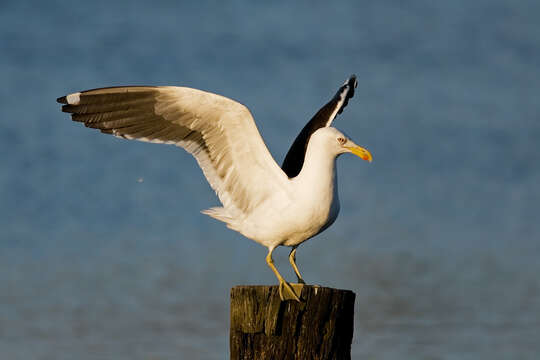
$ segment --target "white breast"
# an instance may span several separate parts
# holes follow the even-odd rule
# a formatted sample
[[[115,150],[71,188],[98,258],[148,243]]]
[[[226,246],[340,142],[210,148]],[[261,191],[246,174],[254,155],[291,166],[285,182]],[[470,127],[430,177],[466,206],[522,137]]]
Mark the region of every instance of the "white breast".
[[[327,156],[313,159],[306,158],[306,162],[301,174],[290,180],[291,190],[290,197],[277,199],[270,198],[244,220],[238,230],[245,236],[258,242],[267,247],[281,245],[292,246],[297,245],[321,232],[331,225],[337,217],[340,209],[335,162],[335,156],[331,156]]]

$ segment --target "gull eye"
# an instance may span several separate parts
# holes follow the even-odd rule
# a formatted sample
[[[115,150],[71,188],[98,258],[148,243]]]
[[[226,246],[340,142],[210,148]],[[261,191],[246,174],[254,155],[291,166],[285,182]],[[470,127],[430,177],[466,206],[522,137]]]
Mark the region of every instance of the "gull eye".
[[[338,137],[337,140],[341,146],[342,145],[345,144],[347,141],[348,140],[343,137]]]

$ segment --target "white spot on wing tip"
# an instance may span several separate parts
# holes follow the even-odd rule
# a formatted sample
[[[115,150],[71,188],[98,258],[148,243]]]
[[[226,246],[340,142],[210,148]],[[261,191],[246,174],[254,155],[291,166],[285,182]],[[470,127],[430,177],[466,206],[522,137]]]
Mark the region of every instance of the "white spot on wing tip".
[[[68,104],[73,105],[78,105],[80,102],[80,92],[76,92],[78,93],[75,93],[67,95],[66,99]]]

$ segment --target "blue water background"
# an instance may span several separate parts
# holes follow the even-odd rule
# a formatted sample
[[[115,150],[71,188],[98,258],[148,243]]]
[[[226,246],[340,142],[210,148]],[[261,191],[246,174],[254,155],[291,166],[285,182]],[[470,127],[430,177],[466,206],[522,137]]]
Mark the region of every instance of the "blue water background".
[[[352,72],[358,75],[357,94],[334,124],[374,154],[372,165],[347,155],[338,160],[341,215],[332,227],[298,249],[298,262],[307,281],[357,292],[353,354],[354,359],[537,359],[540,354],[540,2],[535,0],[282,2],[72,1],[2,1],[0,10],[0,359],[228,359],[228,291],[237,284],[272,284],[277,282],[263,260],[267,250],[198,212],[218,203],[192,157],[175,147],[119,140],[71,122],[54,99],[70,92],[111,85],[182,85],[216,92],[248,104],[268,147],[279,163],[299,130]],[[275,252],[278,268],[292,280],[284,248]]]

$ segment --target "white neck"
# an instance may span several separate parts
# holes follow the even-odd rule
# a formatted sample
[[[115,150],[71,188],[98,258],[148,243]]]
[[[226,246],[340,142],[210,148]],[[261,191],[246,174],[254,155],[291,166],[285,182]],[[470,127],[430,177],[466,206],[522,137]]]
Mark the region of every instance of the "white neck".
[[[300,184],[309,184],[309,189],[299,189],[314,192],[325,193],[329,192],[333,195],[337,195],[337,184],[336,161],[337,155],[329,151],[325,147],[310,140],[302,169],[296,179]]]
[[[310,140],[306,154],[305,160],[301,171],[297,177],[293,179],[296,201],[301,204],[301,210],[309,209],[310,210],[299,216],[307,216],[310,223],[314,225],[304,232],[312,237],[332,224],[337,217],[340,208],[337,183],[336,160],[337,155],[326,147],[324,143],[315,143]]]

